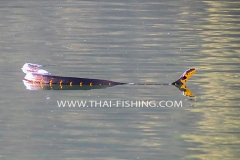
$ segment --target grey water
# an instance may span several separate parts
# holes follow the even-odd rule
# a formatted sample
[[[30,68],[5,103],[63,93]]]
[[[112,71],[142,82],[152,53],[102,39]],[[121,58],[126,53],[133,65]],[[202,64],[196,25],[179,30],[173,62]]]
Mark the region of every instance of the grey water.
[[[223,159],[229,160],[240,159],[240,117],[240,100],[239,96],[240,82],[240,2],[236,0],[228,1],[190,1],[186,0],[158,1],[81,1],[73,0],[35,1],[31,0],[25,1],[1,1],[0,10],[0,100],[0,159],[40,159],[61,159],[66,160],[89,159],[167,159],[171,160],[188,159],[197,160],[210,159],[214,160]],[[188,81],[186,85],[196,97],[186,97],[175,86],[131,86],[127,85],[110,87],[105,89],[81,90],[28,90],[22,81],[24,76],[20,68],[27,62],[42,64],[44,69],[55,75],[105,79],[122,82],[145,83],[170,83],[177,79],[183,71],[189,68],[196,68],[197,72]],[[141,101],[173,101],[182,102],[182,107],[140,107],[136,104],[110,107],[59,107],[57,101],[89,101],[103,102],[130,101],[136,102]]]

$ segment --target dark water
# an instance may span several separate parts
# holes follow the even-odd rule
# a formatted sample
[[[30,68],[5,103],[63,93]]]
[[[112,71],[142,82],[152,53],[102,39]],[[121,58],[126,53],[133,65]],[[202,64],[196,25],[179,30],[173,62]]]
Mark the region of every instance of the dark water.
[[[125,2],[60,0],[50,1],[2,1],[0,8],[0,48],[1,52],[0,67],[0,87],[1,91],[0,102],[0,159],[65,159],[69,160],[82,159],[212,159],[239,159],[240,155],[239,117],[240,61],[240,3],[236,1],[189,1],[185,0],[168,2],[150,1],[131,1]],[[55,75],[108,79],[122,82],[151,83],[162,83],[175,81],[185,69],[192,67],[197,68],[197,72],[186,84],[196,97],[192,98],[183,96],[179,90],[173,86],[117,86],[105,89],[92,90],[58,91],[45,90],[35,91],[27,90],[22,81],[24,75],[20,69],[26,61],[46,65],[44,68]],[[167,100],[184,102],[182,108],[138,108],[134,107],[128,108],[77,108],[59,108],[56,100],[91,100],[98,101],[111,100],[156,101]]]

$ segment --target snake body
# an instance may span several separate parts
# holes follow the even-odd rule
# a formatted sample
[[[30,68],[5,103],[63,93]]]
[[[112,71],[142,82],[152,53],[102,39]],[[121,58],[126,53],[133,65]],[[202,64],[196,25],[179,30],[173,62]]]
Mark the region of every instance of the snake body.
[[[29,63],[25,63],[22,68],[22,71],[26,74],[24,78],[24,82],[25,86],[29,89],[52,89],[56,90],[60,89],[73,90],[82,90],[97,89],[109,87],[117,85],[173,85],[175,86],[185,93],[183,94],[191,97],[193,95],[191,92],[185,85],[186,81],[197,71],[193,68],[191,68],[187,70],[175,81],[171,83],[159,84],[148,84],[142,83],[144,84],[128,83],[117,82],[113,81],[100,79],[82,78],[75,77],[55,76],[51,75],[50,73],[45,70],[41,69],[42,66],[37,64]]]
[[[32,73],[28,75],[24,77],[24,79],[31,82],[35,83],[50,84],[69,85],[71,86],[76,85],[82,86],[86,85],[90,86],[99,85],[122,85],[127,83],[116,82],[107,80],[97,79],[84,78],[70,77],[55,76],[42,74]]]

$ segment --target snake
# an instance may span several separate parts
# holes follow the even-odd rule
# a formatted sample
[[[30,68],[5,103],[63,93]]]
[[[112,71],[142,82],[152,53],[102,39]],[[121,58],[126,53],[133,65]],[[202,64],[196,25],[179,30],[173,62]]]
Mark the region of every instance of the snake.
[[[47,71],[42,69],[42,65],[31,63],[25,63],[21,69],[26,74],[23,80],[25,85],[25,86],[31,84],[31,86],[38,86],[39,89],[56,89],[54,90],[62,89],[69,90],[73,89],[75,90],[94,89],[98,89],[115,86],[118,85],[173,85],[175,86],[185,93],[183,94],[191,97],[194,96],[191,92],[185,85],[185,84],[190,77],[196,72],[196,68],[190,68],[183,72],[181,76],[175,81],[171,83],[150,84],[144,83],[129,83],[119,82],[108,80],[100,79],[84,78],[74,77],[56,76],[52,75]]]

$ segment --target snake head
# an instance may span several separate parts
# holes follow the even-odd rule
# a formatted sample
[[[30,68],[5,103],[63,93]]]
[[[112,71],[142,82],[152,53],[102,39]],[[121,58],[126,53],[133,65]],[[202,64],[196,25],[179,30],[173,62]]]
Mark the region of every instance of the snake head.
[[[196,72],[196,69],[195,68],[191,68],[189,69],[184,72],[183,73],[179,78],[179,79],[171,84],[175,85],[181,85],[185,84],[188,79]]]

